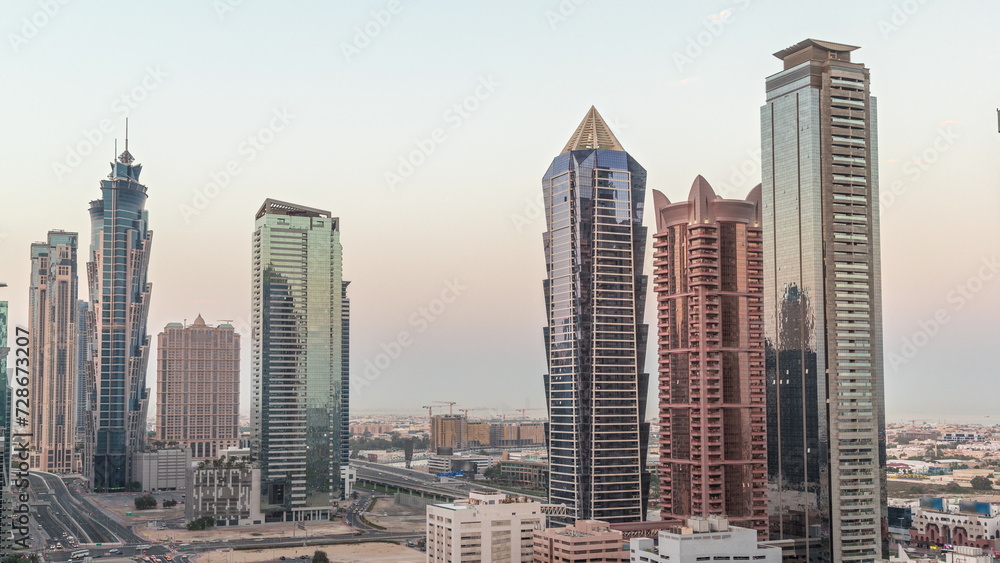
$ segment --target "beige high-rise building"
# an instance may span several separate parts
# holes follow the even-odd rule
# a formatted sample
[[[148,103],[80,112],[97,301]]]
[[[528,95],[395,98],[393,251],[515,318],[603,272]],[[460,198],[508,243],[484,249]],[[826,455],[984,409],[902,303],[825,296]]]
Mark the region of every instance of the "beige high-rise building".
[[[157,357],[157,389],[156,440],[190,449],[194,460],[215,459],[221,450],[239,445],[239,378],[240,336],[230,324],[222,324],[217,327],[209,326],[199,314],[193,324],[169,323],[158,336]]]
[[[29,290],[29,312],[31,333],[29,394],[32,409],[30,422],[34,445],[28,461],[33,469],[58,473],[78,472],[78,456],[75,449],[76,429],[76,388],[78,368],[77,345],[77,296],[78,292],[77,261],[78,235],[70,232],[50,231],[46,241],[31,244],[31,282]]]
[[[440,448],[464,449],[468,441],[468,437],[467,418],[462,415],[436,415],[432,417],[431,432],[431,448],[433,452]]]

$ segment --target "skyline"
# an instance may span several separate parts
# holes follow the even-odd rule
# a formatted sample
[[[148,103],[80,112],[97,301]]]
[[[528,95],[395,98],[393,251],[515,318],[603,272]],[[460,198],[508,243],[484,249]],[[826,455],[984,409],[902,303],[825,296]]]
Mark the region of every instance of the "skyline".
[[[639,32],[624,46],[579,44],[604,18],[651,30],[653,22],[635,22],[600,4],[584,4],[553,26],[546,12],[559,4],[520,9],[515,16],[471,6],[485,30],[513,23],[527,32],[524,43],[480,61],[471,54],[448,52],[426,27],[436,24],[476,46],[483,41],[436,9],[407,6],[349,62],[339,47],[389,4],[371,3],[342,12],[343,32],[323,42],[340,84],[363,84],[351,95],[340,94],[330,80],[307,84],[340,104],[283,83],[232,101],[253,83],[243,58],[217,76],[190,59],[211,45],[232,56],[218,41],[237,32],[254,37],[244,48],[268,64],[284,60],[256,45],[274,8],[245,5],[219,19],[213,11],[133,9],[151,19],[190,18],[209,37],[170,54],[150,47],[161,32],[135,26],[152,37],[119,50],[139,30],[127,28],[114,41],[71,29],[61,13],[27,43],[4,53],[11,103],[24,110],[4,118],[6,128],[23,134],[3,142],[15,212],[0,227],[0,258],[14,325],[27,325],[28,246],[54,228],[87,233],[85,208],[125,127],[113,102],[124,92],[155,85],[131,113],[131,149],[148,168],[150,227],[158,234],[148,276],[154,285],[148,333],[202,314],[211,325],[226,319],[249,319],[249,216],[267,196],[330,210],[344,222],[345,278],[353,281],[352,377],[364,377],[368,360],[379,376],[356,391],[353,412],[400,409],[416,413],[432,400],[457,400],[470,407],[542,407],[545,356],[537,328],[545,323],[537,280],[545,276],[538,238],[544,227],[536,197],[539,172],[587,107],[596,104],[622,142],[649,171],[649,184],[677,202],[700,173],[727,198],[742,197],[759,181],[759,167],[749,155],[759,143],[758,109],[764,100],[763,78],[781,70],[771,54],[808,36],[862,46],[858,56],[873,70],[872,91],[880,100],[881,187],[884,195],[901,181],[900,193],[882,210],[887,412],[889,420],[967,413],[961,388],[995,391],[989,362],[991,315],[1000,303],[1000,287],[993,256],[1000,227],[997,171],[984,166],[998,138],[993,118],[1000,82],[965,57],[995,17],[961,21],[943,7],[927,3],[887,36],[876,22],[892,17],[892,9],[855,3],[854,16],[873,22],[859,32],[833,12],[794,24],[776,19],[783,9],[733,2],[730,21],[690,65],[673,57],[722,16],[679,7],[662,20],[670,37],[660,40]],[[558,59],[569,74],[590,64],[555,55],[563,41],[601,62],[624,65],[623,82],[639,83],[639,89],[599,84],[590,93],[559,85],[539,95],[540,69]],[[65,161],[65,145],[86,142],[82,129],[94,129],[104,118],[113,124],[79,166],[57,179],[51,164]],[[194,216],[181,212],[213,176],[234,178]],[[615,55],[651,45],[657,71],[644,76]],[[93,66],[72,67],[74,56],[109,60],[114,52],[123,58],[94,88]],[[434,150],[405,178],[397,160],[421,145]],[[48,89],[37,68],[60,61],[67,81]],[[316,61],[287,34],[292,70]],[[432,55],[418,62],[403,50],[418,32]],[[960,387],[924,392],[940,378],[977,373]],[[503,154],[524,164],[504,170],[481,156]],[[34,13],[37,4],[19,3],[11,22]],[[478,108],[465,117],[451,107],[470,98]],[[68,55],[59,47],[76,38],[86,54]],[[928,81],[927,68],[947,69],[949,80]],[[68,4],[81,20],[104,12]],[[754,30],[769,15],[776,24],[765,37]],[[370,83],[388,75],[395,81],[385,90]],[[243,367],[243,397],[249,397],[250,373]],[[801,8],[785,3],[791,17],[804,17]],[[735,183],[744,164],[753,178]],[[925,41],[932,29],[942,37],[936,45]],[[235,322],[238,332],[249,338],[248,323]],[[375,365],[383,353],[391,360],[385,370]],[[647,354],[646,372],[655,369],[655,355]],[[913,158],[936,160],[924,170]],[[288,80],[282,69],[262,74]],[[304,36],[320,42],[308,22]],[[984,13],[997,14],[997,7],[983,2]],[[243,139],[255,133],[261,150]],[[391,187],[386,172],[404,179]],[[526,61],[540,49],[540,64]],[[916,355],[906,358],[908,337]],[[942,216],[955,220],[937,230]],[[412,97],[393,95],[404,86]],[[223,261],[209,248],[224,249]],[[410,345],[397,344],[406,332]]]

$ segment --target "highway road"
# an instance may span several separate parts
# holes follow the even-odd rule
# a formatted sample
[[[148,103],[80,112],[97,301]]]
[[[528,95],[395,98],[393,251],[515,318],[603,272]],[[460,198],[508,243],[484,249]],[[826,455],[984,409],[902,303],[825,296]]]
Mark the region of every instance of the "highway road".
[[[357,530],[353,533],[334,536],[238,539],[203,542],[155,544],[137,536],[127,527],[89,502],[74,485],[67,486],[58,475],[32,471],[29,477],[32,491],[32,515],[35,523],[43,529],[44,541],[37,543],[49,562],[69,562],[71,552],[77,549],[88,549],[95,560],[107,563],[132,562],[130,558],[136,555],[160,556],[171,555],[174,563],[186,563],[184,554],[221,549],[266,548],[357,543],[372,541],[392,541],[403,542],[420,540],[424,534],[398,533],[380,530],[363,522],[359,516],[369,506],[375,495],[359,491],[359,497],[345,515],[345,521]],[[142,553],[137,552],[135,545],[152,544],[151,548]],[[80,547],[71,548],[69,538],[75,538]],[[57,542],[63,543],[63,549],[49,549]],[[157,557],[154,563],[168,563],[164,557]]]
[[[137,543],[142,541],[128,529],[95,507],[76,490],[70,490],[60,477],[54,474],[32,471],[29,476],[32,495],[32,503],[39,503],[32,507],[33,517],[44,532],[45,548],[60,542],[68,549],[70,542],[68,538],[74,538],[80,545],[95,544],[106,544]]]

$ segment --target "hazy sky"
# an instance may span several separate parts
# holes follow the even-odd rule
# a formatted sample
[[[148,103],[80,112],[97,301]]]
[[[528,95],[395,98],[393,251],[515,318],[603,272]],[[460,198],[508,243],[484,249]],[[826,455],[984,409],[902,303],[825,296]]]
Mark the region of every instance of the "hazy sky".
[[[759,108],[764,102],[764,77],[782,70],[772,53],[808,37],[862,46],[853,56],[871,68],[872,90],[879,100],[887,411],[890,418],[982,417],[1000,390],[996,354],[1000,332],[1000,175],[996,107],[1000,105],[1000,3],[985,0],[956,3],[929,0],[812,2],[735,0],[688,2],[533,0],[486,2],[188,0],[165,2],[18,0],[2,4],[0,55],[0,152],[4,209],[0,232],[0,297],[11,300],[12,324],[26,323],[30,244],[54,228],[81,231],[81,263],[89,245],[88,202],[96,197],[128,115],[131,151],[143,165],[153,237],[151,334],[201,313],[209,324],[232,318],[244,335],[244,412],[249,404],[250,243],[255,210],[269,197],[330,210],[340,218],[352,309],[352,371],[357,380],[371,363],[372,382],[353,390],[353,411],[412,411],[435,400],[500,411],[543,407],[543,342],[541,176],[593,103],[627,149],[648,171],[648,184],[675,200],[685,197],[696,174],[703,174],[722,196],[742,198],[759,180]],[[655,374],[655,342],[650,342],[647,366]],[[401,334],[410,345],[393,350]]]

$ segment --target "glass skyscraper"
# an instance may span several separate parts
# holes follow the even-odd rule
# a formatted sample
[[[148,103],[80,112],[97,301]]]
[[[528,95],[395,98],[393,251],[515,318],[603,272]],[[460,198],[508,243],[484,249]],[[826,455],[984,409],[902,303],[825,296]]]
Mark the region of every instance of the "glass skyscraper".
[[[646,171],[624,150],[598,112],[592,106],[566,146],[547,169],[542,181],[548,231],[543,236],[548,278],[543,282],[548,324],[544,330],[548,369],[544,382],[548,406],[549,492],[550,502],[567,505],[569,519],[597,519],[614,523],[644,520],[650,478],[645,469],[648,424],[645,420],[648,374],[643,373],[647,327],[642,321],[647,281],[642,269],[647,233],[642,224]]]
[[[79,368],[78,345],[78,269],[77,265],[78,233],[50,230],[45,241],[31,244],[31,284],[29,288],[29,328],[31,335],[31,373],[29,388],[32,399],[31,428],[34,440],[29,462],[33,469],[57,473],[67,473],[78,471],[78,460],[75,448],[78,434],[77,427],[76,388]]]
[[[334,502],[342,497],[341,466],[347,464],[344,425],[348,415],[344,390],[349,380],[348,367],[346,282],[343,281],[339,218],[332,217],[330,212],[268,199],[257,212],[253,240],[252,320],[253,324],[253,454],[261,468],[261,509],[267,522],[326,519],[331,515]]]
[[[141,165],[135,163],[127,148],[111,166],[109,178],[101,181],[102,198],[90,202],[91,230],[90,261],[87,266],[90,295],[90,316],[88,323],[92,329],[92,368],[88,374],[89,406],[83,467],[95,491],[124,491],[132,480],[132,455],[142,450],[145,442],[145,428],[149,391],[145,386],[150,339],[146,329],[151,286],[146,280],[152,232],[148,227],[148,213],[144,208],[148,188],[139,182]]]
[[[766,78],[767,100],[761,111],[763,196],[765,321],[769,467],[770,529],[772,538],[790,540],[802,561],[870,562],[884,555],[886,508],[884,407],[876,114],[876,103],[869,91],[869,71],[864,65],[851,61],[852,46],[809,39],[774,54],[785,63],[783,71]]]

